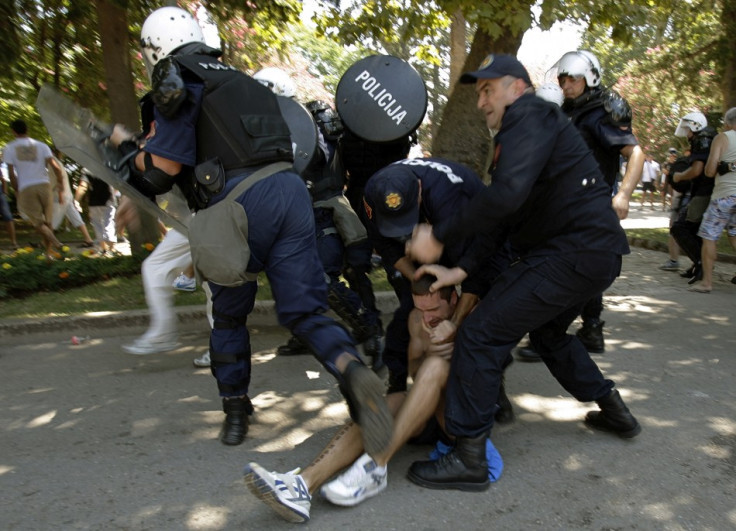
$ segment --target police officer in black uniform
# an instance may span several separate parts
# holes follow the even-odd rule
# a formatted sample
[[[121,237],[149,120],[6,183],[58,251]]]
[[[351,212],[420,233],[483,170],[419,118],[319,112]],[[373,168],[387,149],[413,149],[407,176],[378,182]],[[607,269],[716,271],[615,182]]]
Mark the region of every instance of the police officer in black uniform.
[[[689,279],[688,283],[692,284],[702,279],[701,249],[702,245],[702,240],[697,234],[701,221],[710,201],[715,183],[715,179],[707,177],[704,172],[706,163],[708,159],[712,142],[717,133],[714,128],[708,126],[707,119],[701,112],[692,112],[682,117],[675,131],[675,136],[688,138],[691,152],[689,160],[690,164],[688,168],[683,171],[674,172],[672,176],[673,183],[679,185],[690,182],[690,200],[670,229],[671,234],[679,246],[691,260],[693,265],[681,275]]]
[[[429,157],[402,160],[389,165],[379,171],[368,180],[364,192],[364,211],[369,235],[377,252],[406,279],[412,279],[416,271],[415,263],[405,255],[405,243],[418,223],[436,224],[451,218],[467,207],[473,197],[485,187],[482,181],[472,170],[458,163],[440,158]],[[461,296],[454,314],[448,323],[454,327],[441,341],[451,342],[459,325],[489,288],[491,281],[511,262],[511,251],[505,243],[505,233],[500,229],[493,237],[493,241],[488,245],[479,235],[455,240],[445,248],[439,263],[451,267],[456,265],[478,273],[462,282]],[[498,401],[500,408],[495,418],[501,422],[511,421],[513,415],[511,405],[502,387]],[[476,248],[494,249],[491,256],[483,256],[484,268],[475,267],[478,253],[470,251]],[[394,377],[390,380],[390,391],[406,389],[406,380],[400,381],[393,370]],[[503,366],[505,367],[513,361],[510,356]]]
[[[301,178],[290,169],[293,154],[289,129],[281,114],[275,94],[257,81],[216,59],[221,53],[205,45],[201,29],[189,13],[177,7],[164,7],[153,12],[145,21],[141,33],[142,53],[153,82],[143,123],[155,122],[151,135],[142,149],[131,139],[119,145],[130,157],[130,181],[150,197],[167,191],[177,183],[196,210],[212,207],[256,170],[277,161],[283,163],[268,167],[273,174],[257,182],[234,199],[248,215],[247,242],[251,252],[247,270],[253,279],[231,288],[211,282],[214,324],[210,338],[211,370],[217,381],[226,416],[221,442],[231,445],[240,444],[246,435],[251,404],[247,394],[251,376],[250,345],[246,321],[254,305],[257,286],[254,276],[264,270],[272,286],[279,322],[307,344],[321,363],[337,378],[355,421],[361,426],[365,445],[378,452],[390,442],[392,419],[383,396],[383,382],[368,368],[362,364],[350,334],[324,313],[328,309],[324,273],[317,254],[310,196]],[[132,220],[133,210],[129,204],[118,212],[121,224]],[[115,144],[124,136],[118,127],[111,139]],[[194,257],[197,243],[190,237]],[[215,241],[222,235],[213,233],[210,238]]]
[[[486,295],[458,329],[447,388],[445,417],[448,432],[456,437],[455,450],[436,461],[414,462],[408,477],[418,485],[442,489],[483,490],[489,487],[484,443],[493,424],[493,399],[498,393],[504,363],[515,344],[528,332],[551,373],[569,393],[582,402],[596,401],[602,410],[588,413],[585,422],[593,428],[614,432],[623,437],[635,437],[642,429],[623,402],[612,381],[605,378],[577,336],[567,334],[567,329],[588,299],[607,288],[620,272],[621,256],[629,252],[626,236],[611,205],[610,188],[579,132],[557,106],[535,96],[526,69],[513,56],[491,55],[484,60],[478,71],[463,74],[461,83],[475,83],[479,109],[483,112],[489,129],[497,130],[495,154],[490,170],[492,184],[479,192],[464,210],[439,225],[418,225],[406,251],[421,263],[432,264],[439,258],[446,244],[478,232],[490,234],[505,223],[509,228],[509,240],[519,259],[499,275]],[[433,272],[439,279],[435,286],[456,284],[472,273],[458,267],[451,269],[429,264],[416,273]]]
[[[307,182],[312,199],[317,235],[318,252],[328,280],[328,301],[330,308],[348,324],[356,341],[363,344],[365,354],[372,358],[374,371],[382,368],[381,353],[382,326],[370,277],[372,249],[363,224],[343,194],[345,183],[345,169],[337,150],[337,142],[343,130],[340,118],[327,102],[320,100],[307,102],[306,108],[312,115],[319,129],[319,144],[315,158],[301,175]],[[308,347],[295,337],[291,337],[287,344],[279,346],[277,350],[279,355],[293,355],[309,353]],[[352,289],[347,288],[340,278],[342,273]]]
[[[613,196],[612,204],[620,219],[624,219],[628,214],[630,197],[640,180],[645,157],[631,128],[631,111],[627,102],[612,90],[601,87],[601,69],[598,60],[591,52],[581,50],[565,53],[553,69],[557,69],[557,78],[565,98],[562,108],[582,135],[595,157]],[[603,353],[605,349],[603,331],[604,321],[600,319],[603,308],[603,293],[593,297],[583,308],[581,315],[583,322],[582,328],[576,333],[590,353]],[[540,360],[532,345],[531,346],[516,351],[520,358],[530,362]],[[628,160],[625,174],[617,192],[613,193],[619,173],[620,160],[622,156]]]

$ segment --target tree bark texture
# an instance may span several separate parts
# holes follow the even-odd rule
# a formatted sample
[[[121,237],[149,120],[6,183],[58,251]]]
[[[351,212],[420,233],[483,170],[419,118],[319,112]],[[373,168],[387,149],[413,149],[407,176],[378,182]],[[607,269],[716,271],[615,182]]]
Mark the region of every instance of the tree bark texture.
[[[458,84],[450,95],[442,118],[442,122],[433,143],[432,150],[433,155],[450,159],[466,165],[471,168],[484,178],[488,167],[487,162],[491,139],[483,117],[476,107],[477,100],[473,84]],[[476,70],[485,57],[490,53],[498,53],[515,54],[521,43],[523,32],[513,35],[508,31],[495,40],[486,32],[480,29],[476,32],[462,71],[466,72]]]

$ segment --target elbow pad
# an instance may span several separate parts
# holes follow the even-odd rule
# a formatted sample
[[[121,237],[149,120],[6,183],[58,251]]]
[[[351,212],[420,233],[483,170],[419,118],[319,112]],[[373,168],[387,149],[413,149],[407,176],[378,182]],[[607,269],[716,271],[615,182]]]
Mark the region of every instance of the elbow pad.
[[[127,170],[127,182],[143,194],[152,199],[157,195],[164,194],[172,189],[176,176],[172,176],[153,165],[151,153],[144,152],[144,171],[139,170],[136,164],[137,155],[141,151],[138,147],[136,142],[132,141],[127,141],[122,143],[119,147],[122,157],[117,166],[119,170]]]

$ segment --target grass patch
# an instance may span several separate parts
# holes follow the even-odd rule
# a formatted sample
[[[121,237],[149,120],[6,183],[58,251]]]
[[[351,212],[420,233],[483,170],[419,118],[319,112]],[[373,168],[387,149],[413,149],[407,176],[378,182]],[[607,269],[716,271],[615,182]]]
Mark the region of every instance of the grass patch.
[[[58,292],[42,292],[20,299],[5,299],[0,306],[0,319],[13,318],[39,318],[77,315],[92,312],[142,310],[147,308],[140,274],[129,277],[119,277],[81,287]],[[174,300],[175,306],[205,305],[206,301],[205,293],[201,288],[193,292],[175,291]],[[370,276],[376,291],[392,290],[387,280],[385,273],[381,268],[372,272]],[[270,300],[272,296],[270,286],[264,274],[260,274],[258,279],[259,285],[257,300]]]
[[[631,238],[637,238],[659,242],[665,245],[667,244],[669,236],[669,230],[666,228],[640,228],[636,229],[627,229],[626,232],[627,236]],[[728,254],[732,255],[736,253],[730,243],[726,232],[724,231],[717,243],[716,247],[719,254]]]

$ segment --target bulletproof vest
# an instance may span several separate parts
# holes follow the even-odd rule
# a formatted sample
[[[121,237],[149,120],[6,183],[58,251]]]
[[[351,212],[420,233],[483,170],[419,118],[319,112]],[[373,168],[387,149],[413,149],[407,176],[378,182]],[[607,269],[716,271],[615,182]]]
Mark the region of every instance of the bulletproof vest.
[[[325,200],[338,195],[342,193],[345,183],[345,169],[343,165],[339,154],[335,146],[330,146],[331,155],[326,162],[321,161],[317,168],[312,169],[308,169],[304,177],[309,183],[310,192],[314,201]]]
[[[281,114],[276,97],[269,89],[250,77],[208,55],[194,54],[172,56],[182,70],[182,77],[193,76],[204,83],[204,92],[201,109],[196,127],[197,147],[197,164],[218,157],[225,171],[279,161],[293,161],[293,154],[289,129]]]
[[[369,178],[380,169],[395,161],[401,160],[407,157],[411,146],[411,141],[409,135],[394,141],[380,143],[366,141],[353,134],[350,130],[346,129],[339,141],[339,153],[345,167],[349,174],[351,185],[363,187]]]
[[[692,183],[690,180],[684,181],[674,182],[673,177],[675,173],[686,171],[690,166],[690,158],[686,156],[680,156],[670,165],[669,172],[666,178],[666,182],[676,191],[683,194],[690,192]]]
[[[574,100],[564,102],[562,110],[570,117],[571,121],[592,151],[606,182],[612,187],[616,181],[619,170],[619,150],[606,149],[597,139],[596,128],[599,120],[605,119],[604,98],[604,92],[601,88],[586,92]]]
[[[708,126],[696,133],[690,140],[691,150],[693,154],[698,153],[709,153],[713,139],[717,135],[717,131],[712,126]],[[705,176],[704,171],[692,181],[691,195],[695,196],[711,196],[714,187],[715,179]],[[707,161],[703,160],[704,164]]]

